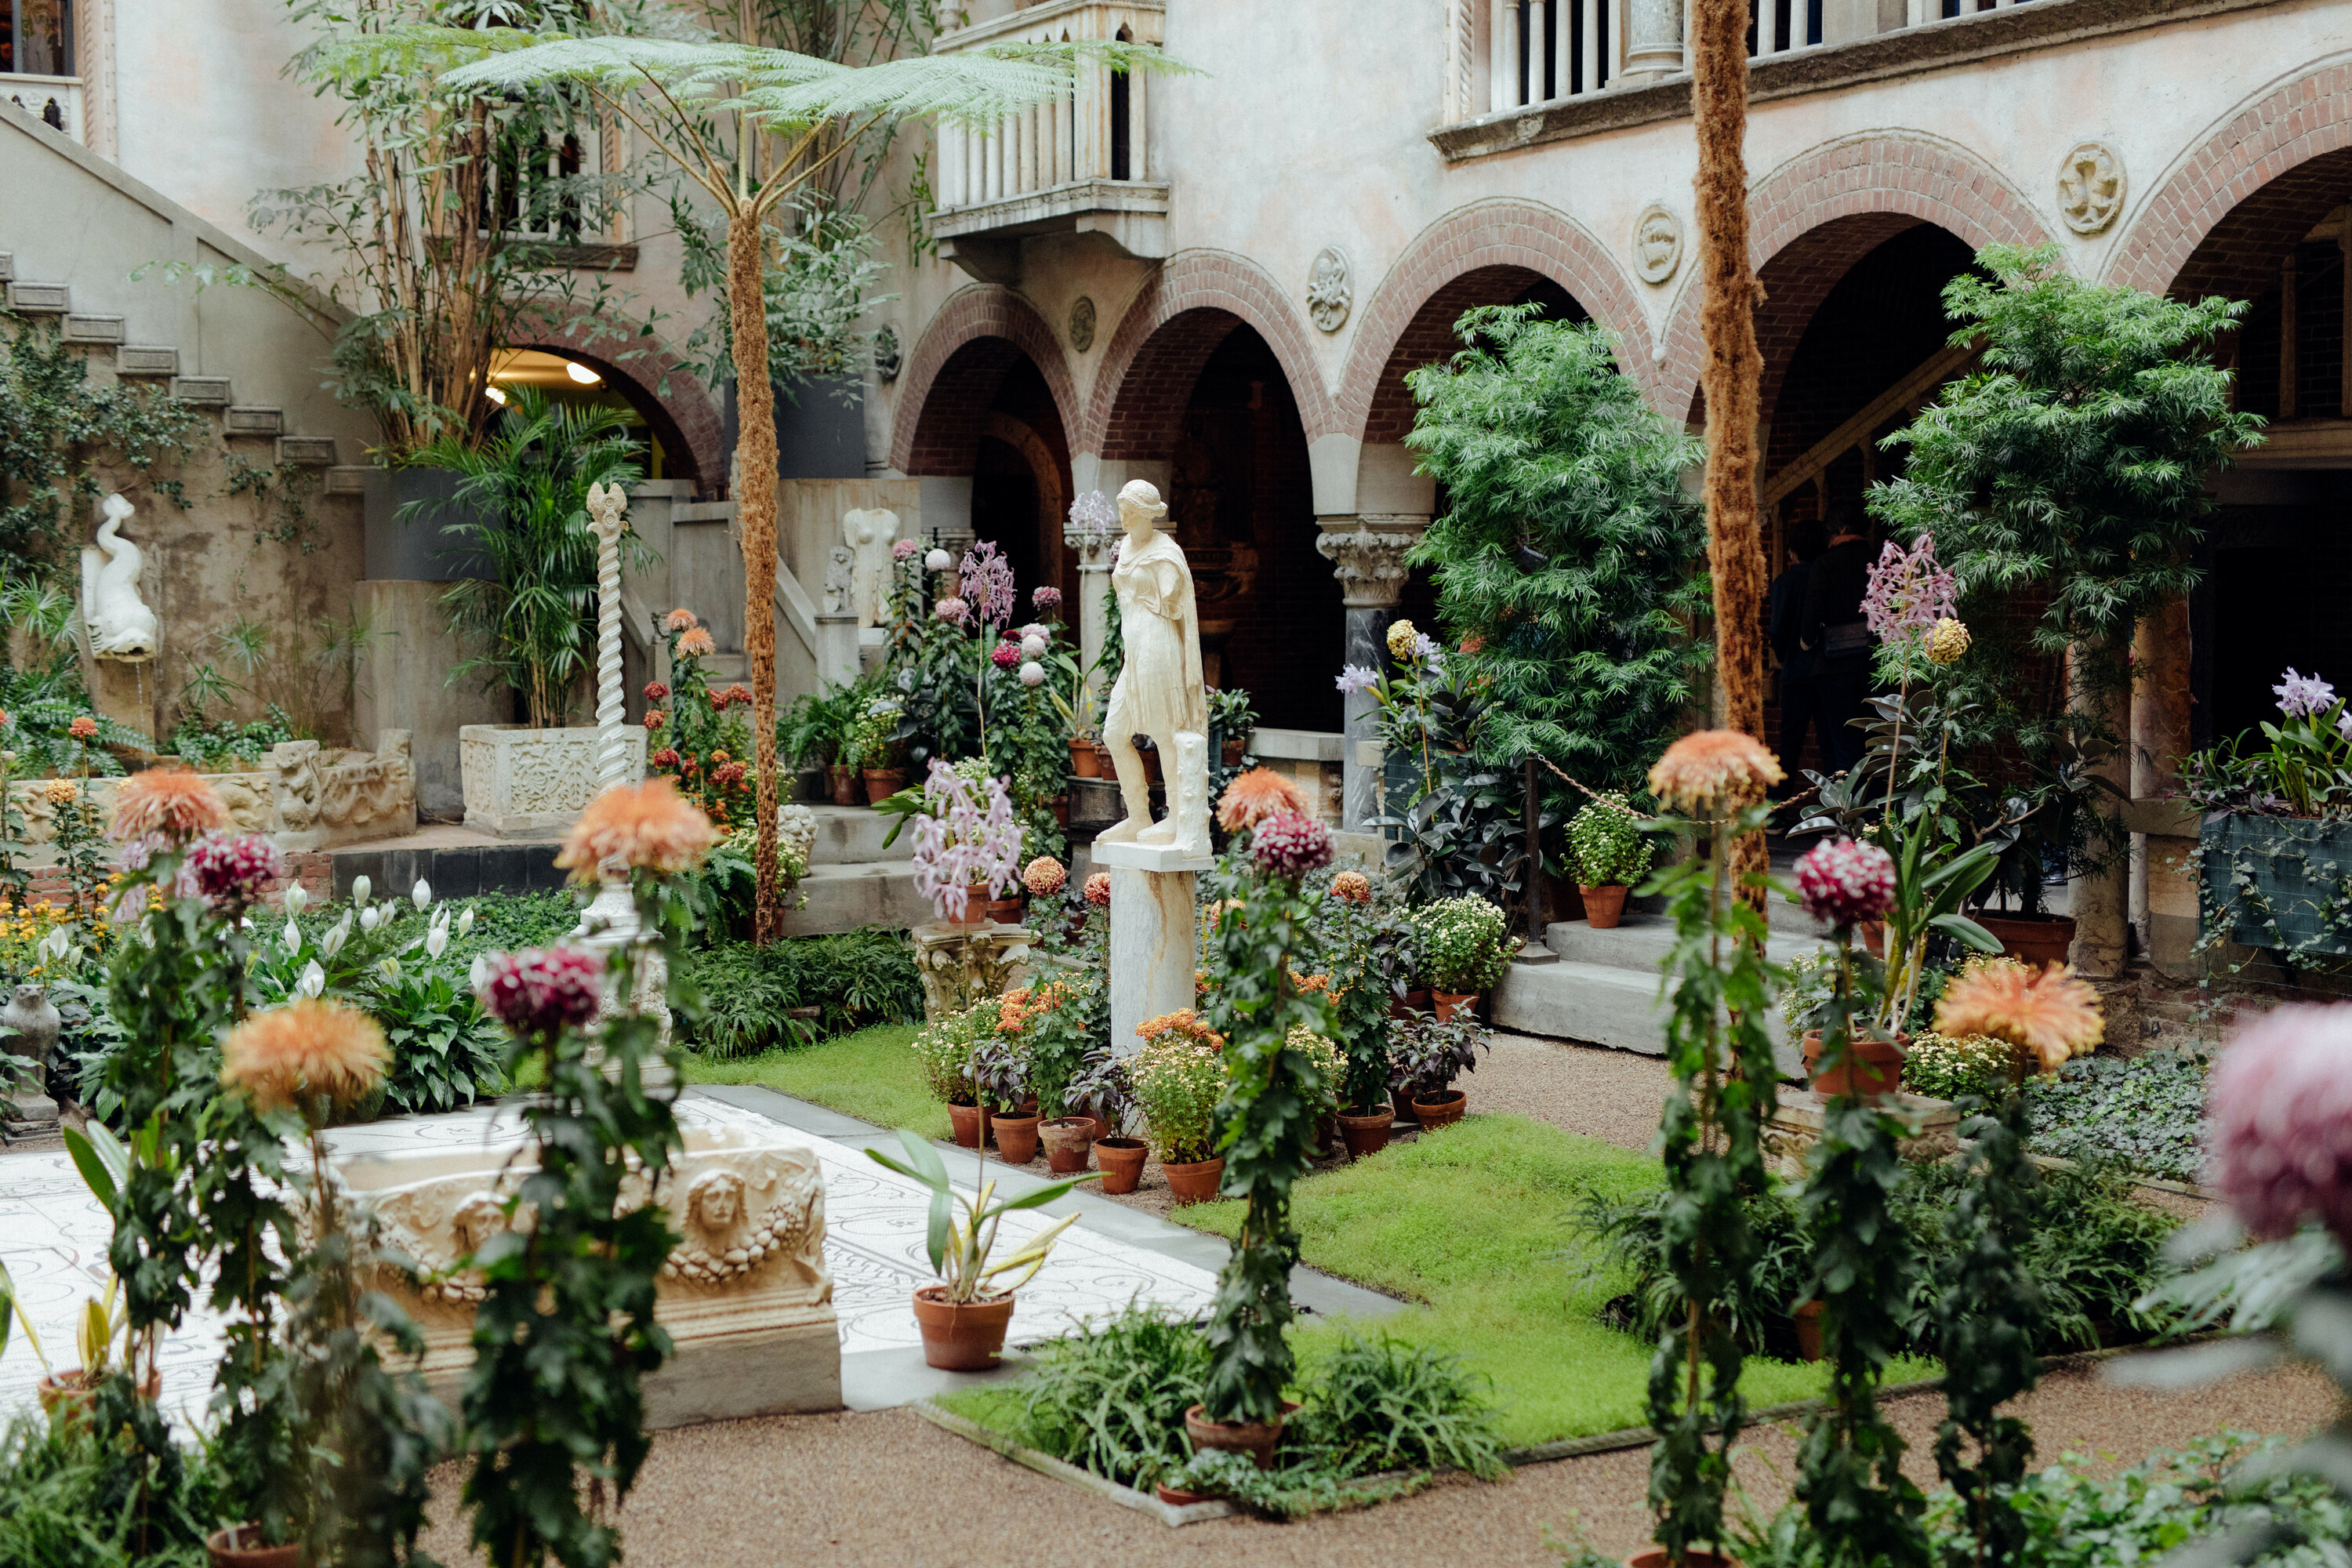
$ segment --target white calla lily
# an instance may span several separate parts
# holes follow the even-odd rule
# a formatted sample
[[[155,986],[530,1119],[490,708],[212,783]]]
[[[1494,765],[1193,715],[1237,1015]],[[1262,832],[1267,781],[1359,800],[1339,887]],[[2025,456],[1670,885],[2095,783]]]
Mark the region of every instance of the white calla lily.
[[[373,931],[382,921],[381,912],[373,905],[360,911],[358,921],[360,930],[363,931]]]
[[[397,980],[403,969],[397,956],[388,955],[379,962],[378,968],[386,978]]]
[[[413,905],[420,911],[427,908],[432,900],[432,890],[428,881],[421,878],[415,883],[411,896]]]
[[[351,899],[354,907],[364,906],[370,901],[373,889],[372,879],[363,874],[354,878],[351,887]]]
[[[289,953],[299,953],[303,945],[303,935],[297,921],[289,916],[283,930],[282,940]]]
[[[461,936],[469,934],[475,921],[475,910],[469,906],[460,913],[456,926],[457,932]]]
[[[284,905],[289,916],[297,916],[304,910],[310,900],[310,896],[306,888],[298,882],[288,887],[284,896]]]
[[[321,956],[333,958],[351,936],[352,918],[349,911],[323,934],[320,945]]]
[[[314,959],[305,966],[296,984],[296,992],[303,997],[317,998],[323,993],[327,976],[322,965]]]

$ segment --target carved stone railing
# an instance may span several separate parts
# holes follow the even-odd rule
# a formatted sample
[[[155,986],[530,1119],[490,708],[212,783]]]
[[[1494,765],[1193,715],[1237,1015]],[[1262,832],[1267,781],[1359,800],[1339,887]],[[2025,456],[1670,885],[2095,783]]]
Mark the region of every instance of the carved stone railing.
[[[323,747],[314,740],[286,742],[272,748],[259,769],[207,775],[207,782],[227,805],[232,826],[241,831],[268,833],[281,849],[298,852],[415,832],[417,823],[411,731],[383,731],[373,753]],[[84,785],[75,780],[26,780],[10,784],[10,798],[24,818],[28,841],[37,845],[53,841],[60,786],[85,787],[102,821],[110,816],[120,779],[93,778]]]
[[[0,72],[0,99],[5,99],[78,142],[88,145],[84,89],[81,78]]]
[[[1116,74],[1101,64],[1081,64],[1070,92],[1005,117],[989,128],[941,125],[938,133],[936,194],[940,205],[928,220],[943,256],[982,279],[1011,284],[1018,279],[1020,239],[1028,236],[1058,233],[1100,233],[1123,253],[1145,259],[1165,258],[1169,186],[1153,181],[1146,73]],[[992,21],[940,36],[934,52],[946,54],[1014,42],[1126,41],[1158,45],[1164,35],[1163,0],[1050,0]]]

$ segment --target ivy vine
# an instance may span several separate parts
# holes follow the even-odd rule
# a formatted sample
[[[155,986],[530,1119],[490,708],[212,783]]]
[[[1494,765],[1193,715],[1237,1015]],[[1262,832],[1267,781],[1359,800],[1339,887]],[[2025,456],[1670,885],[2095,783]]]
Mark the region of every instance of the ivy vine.
[[[84,354],[63,341],[61,329],[0,310],[0,323],[10,334],[0,353],[0,559],[54,562],[72,531],[67,510],[75,499],[94,500],[106,490],[92,467],[102,457],[128,468],[152,490],[187,509],[182,480],[161,473],[192,452],[205,417],[197,406],[175,396],[120,383],[100,387],[89,384]]]

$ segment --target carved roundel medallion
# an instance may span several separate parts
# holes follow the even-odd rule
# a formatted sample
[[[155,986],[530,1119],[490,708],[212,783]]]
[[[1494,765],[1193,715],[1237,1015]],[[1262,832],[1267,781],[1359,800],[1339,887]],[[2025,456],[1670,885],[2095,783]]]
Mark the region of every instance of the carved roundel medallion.
[[[1637,217],[1633,230],[1633,251],[1636,273],[1647,283],[1660,286],[1670,279],[1678,267],[1683,244],[1681,222],[1674,211],[1663,203],[1652,203]]]
[[[1329,334],[1339,331],[1348,319],[1352,300],[1349,269],[1346,257],[1337,247],[1327,247],[1317,255],[1311,266],[1306,297],[1311,321],[1318,330]]]
[[[2070,230],[2078,236],[2092,237],[2106,229],[2120,211],[2126,196],[2126,178],[2122,160],[2111,146],[2098,142],[2084,142],[2068,153],[2058,174],[2057,189],[2061,216]]]
[[[1074,352],[1083,353],[1089,351],[1095,339],[1097,329],[1097,306],[1090,297],[1082,295],[1071,306],[1067,327],[1068,341]]]

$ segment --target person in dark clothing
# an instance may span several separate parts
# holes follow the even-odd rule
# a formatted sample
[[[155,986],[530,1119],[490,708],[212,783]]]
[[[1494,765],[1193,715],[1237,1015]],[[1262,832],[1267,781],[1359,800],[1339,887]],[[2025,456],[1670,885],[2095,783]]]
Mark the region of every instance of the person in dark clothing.
[[[1814,656],[1818,724],[1835,772],[1843,773],[1859,762],[1866,746],[1864,732],[1852,722],[1866,714],[1865,700],[1872,688],[1873,642],[1862,608],[1873,552],[1867,522],[1857,502],[1840,502],[1831,508],[1829,518],[1830,546],[1811,567],[1799,624],[1799,646]]]
[[[1832,737],[1817,723],[1818,698],[1814,655],[1800,645],[1801,621],[1812,564],[1826,550],[1826,533],[1820,520],[1800,519],[1791,524],[1789,564],[1773,581],[1769,591],[1768,641],[1778,661],[1780,716],[1779,759],[1786,778],[1776,791],[1785,795],[1798,788],[1800,761],[1809,727],[1814,731],[1824,761],[1832,756]]]

